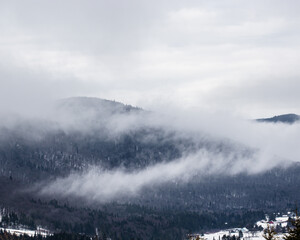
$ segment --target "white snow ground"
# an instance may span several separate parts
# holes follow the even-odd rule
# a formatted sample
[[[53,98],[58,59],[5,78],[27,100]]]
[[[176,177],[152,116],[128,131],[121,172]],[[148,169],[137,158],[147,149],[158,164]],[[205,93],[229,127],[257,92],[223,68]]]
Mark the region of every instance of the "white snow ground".
[[[38,230],[19,229],[9,228],[0,228],[0,230],[6,231],[12,234],[21,235],[25,234],[31,236],[38,235],[47,236],[52,234],[47,230],[42,228],[40,228],[36,229]]]
[[[215,233],[205,234],[201,237],[207,240],[222,240],[222,237],[225,233],[225,235],[229,235],[229,233],[232,237],[234,234],[237,238],[239,236],[238,232],[236,233],[230,233],[230,230],[223,230],[225,231],[220,231]],[[250,232],[244,232],[243,235],[242,240],[265,240],[264,236],[263,238],[263,233],[262,231],[260,232],[256,232],[254,235]],[[283,239],[283,235],[281,234],[279,234],[275,236],[279,237],[278,238],[278,240],[280,239],[281,240]]]
[[[227,235],[233,236],[234,234],[237,238],[239,235],[239,231],[242,231],[243,235],[242,240],[266,240],[263,236],[263,231],[251,232],[246,228],[235,228],[231,229],[228,229],[213,233],[207,233],[202,236],[202,239],[209,240],[221,240],[223,235],[229,236]],[[256,223],[257,226],[261,226],[264,230],[265,229],[269,226],[274,228],[278,225],[282,227],[286,227],[287,226],[289,217],[294,218],[294,215],[288,211],[287,215],[277,216],[274,221],[270,221],[268,216],[266,214],[266,218],[265,220],[261,220]],[[284,236],[284,234],[277,234],[276,236],[278,240],[282,240]]]

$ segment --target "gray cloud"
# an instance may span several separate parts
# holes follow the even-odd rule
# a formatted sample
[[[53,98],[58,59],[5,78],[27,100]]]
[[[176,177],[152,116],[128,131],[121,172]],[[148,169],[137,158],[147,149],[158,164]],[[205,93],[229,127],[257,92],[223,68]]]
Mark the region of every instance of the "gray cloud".
[[[266,112],[274,114],[285,109],[299,110],[296,104],[298,97],[293,93],[291,99],[290,86],[294,86],[299,76],[299,71],[297,66],[299,53],[299,3],[295,1],[251,1],[251,3],[242,3],[238,1],[161,1],[157,2],[141,1],[91,1],[86,2],[78,1],[66,1],[62,2],[52,1],[1,2],[0,27],[0,64],[10,74],[20,73],[13,80],[18,84],[31,86],[31,91],[13,97],[22,99],[25,95],[38,95],[47,85],[48,93],[41,96],[60,97],[79,95],[97,96],[146,107],[153,107],[149,99],[158,102],[171,102],[180,106],[222,109],[235,112],[244,116],[252,117],[262,115]],[[12,79],[0,72],[1,86],[9,85]],[[12,96],[8,104],[14,105]],[[281,100],[278,108],[278,93]],[[25,77],[29,71],[29,77]]]

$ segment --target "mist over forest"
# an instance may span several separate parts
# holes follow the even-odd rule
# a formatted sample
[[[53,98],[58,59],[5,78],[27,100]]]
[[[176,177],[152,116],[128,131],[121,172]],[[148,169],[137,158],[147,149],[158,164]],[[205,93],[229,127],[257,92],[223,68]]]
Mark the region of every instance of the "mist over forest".
[[[13,212],[22,213],[21,223],[42,224],[55,231],[83,232],[87,234],[95,234],[95,228],[100,226],[109,234],[125,233],[122,238],[137,236],[152,236],[156,231],[159,238],[165,235],[177,238],[189,232],[222,228],[225,220],[230,226],[250,225],[266,213],[291,210],[300,199],[298,191],[299,173],[298,150],[293,146],[299,126],[298,122],[291,124],[250,119],[243,119],[221,115],[210,115],[206,113],[172,111],[154,112],[113,101],[83,97],[76,97],[57,101],[39,117],[7,115],[1,123],[0,150],[2,192],[6,193],[1,196],[1,205]],[[143,230],[138,224],[149,221],[150,230]],[[61,214],[67,217],[56,220]],[[180,216],[183,221],[174,221]],[[181,230],[174,232],[173,227]],[[87,213],[90,217],[83,218]],[[125,221],[126,225],[119,224]]]
[[[299,64],[300,48],[299,41],[300,1],[267,0],[263,1],[176,0],[144,1],[67,0],[21,1],[0,1],[0,238],[18,238],[2,233],[2,229],[49,230],[53,238],[92,239],[186,239],[190,233],[203,233],[245,226],[250,232],[261,230],[255,223],[268,215],[272,221],[277,215],[293,211],[300,203],[300,154],[299,141],[300,131]]]

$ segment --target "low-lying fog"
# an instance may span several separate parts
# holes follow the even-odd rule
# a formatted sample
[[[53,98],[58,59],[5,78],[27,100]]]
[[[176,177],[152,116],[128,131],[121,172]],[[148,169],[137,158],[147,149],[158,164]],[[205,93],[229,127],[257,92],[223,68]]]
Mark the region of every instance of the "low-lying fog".
[[[135,108],[128,112],[124,111],[124,106],[118,103],[89,98],[74,98],[56,102],[56,106],[46,113],[42,114],[40,118],[5,117],[2,121],[2,127],[11,128],[22,125],[23,121],[31,125],[30,132],[23,128],[22,134],[27,134],[26,138],[37,137],[45,137],[52,131],[62,130],[67,133],[74,131],[80,132],[87,135],[100,129],[113,138],[123,134],[147,127],[160,130],[164,132],[175,132],[174,138],[191,139],[195,141],[209,141],[224,142],[230,146],[230,151],[222,152],[222,150],[207,149],[203,148],[192,152],[183,149],[182,157],[169,162],[161,162],[141,170],[127,171],[122,168],[108,171],[101,166],[90,166],[82,172],[73,173],[64,178],[57,178],[43,186],[39,193],[64,196],[75,196],[82,197],[87,196],[95,201],[104,202],[116,199],[121,196],[135,196],[144,187],[160,184],[175,180],[182,181],[189,181],[192,177],[210,174],[236,174],[240,173],[251,174],[260,173],[278,166],[286,167],[293,162],[299,161],[300,150],[297,146],[300,130],[300,124],[296,123],[292,125],[283,124],[259,123],[253,120],[239,118],[221,113],[215,113],[201,112],[176,109],[177,110],[163,109],[159,112],[151,112]],[[34,122],[34,131],[31,129]],[[248,153],[244,154],[247,148]]]

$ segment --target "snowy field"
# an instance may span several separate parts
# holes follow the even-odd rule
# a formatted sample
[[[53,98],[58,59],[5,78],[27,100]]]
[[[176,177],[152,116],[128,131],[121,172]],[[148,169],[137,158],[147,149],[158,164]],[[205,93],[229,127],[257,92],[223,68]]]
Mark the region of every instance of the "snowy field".
[[[39,228],[36,230],[21,229],[5,228],[0,228],[0,230],[6,231],[12,234],[21,235],[25,234],[29,236],[39,235],[46,236],[51,235],[49,231],[45,229],[41,228]]]
[[[205,236],[200,237],[200,239],[211,240],[221,240],[224,235],[228,236],[232,236],[241,237],[240,239],[245,240],[266,240],[263,236],[263,231],[259,231],[253,232],[250,231],[246,228],[234,228],[232,229],[228,229],[213,233],[207,233],[203,235]],[[266,214],[266,219],[256,222],[256,225],[265,229],[269,226],[269,227],[273,227],[276,228],[276,226],[287,227],[289,218],[295,218],[294,214],[288,211],[287,215],[280,215],[278,212],[278,216],[272,221],[270,221],[268,216]],[[276,236],[278,240],[282,240],[284,236],[284,234],[280,233],[282,234],[277,234]],[[192,239],[194,238],[189,238]]]
[[[201,237],[207,240],[222,240],[222,236],[224,235],[229,236],[227,235],[233,236],[234,234],[237,238],[239,235],[239,233],[230,233],[229,229],[224,231],[216,232],[217,233],[203,234],[205,235]],[[257,232],[254,234],[253,234],[250,232],[244,232],[243,235],[242,240],[265,240],[265,238],[263,236],[263,232]],[[276,235],[278,239],[282,240],[283,239],[283,235],[281,234],[277,234],[279,235]]]

